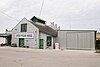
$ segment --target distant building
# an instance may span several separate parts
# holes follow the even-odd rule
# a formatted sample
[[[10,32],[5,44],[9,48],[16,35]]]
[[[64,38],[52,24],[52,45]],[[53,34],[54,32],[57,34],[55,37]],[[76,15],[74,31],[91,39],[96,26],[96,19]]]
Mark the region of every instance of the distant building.
[[[100,32],[97,32],[96,35],[96,40],[100,40]]]
[[[97,32],[96,35],[96,49],[100,49],[100,32]]]
[[[94,30],[60,30],[60,28],[59,26],[58,28],[56,23],[55,25],[53,21],[49,26],[47,24],[46,26],[46,21],[43,20],[34,16],[34,17],[31,18],[31,20],[26,20],[28,19],[24,18],[10,31],[6,30],[6,33],[4,34],[0,34],[0,37],[5,37],[7,41],[6,40],[7,44],[11,45],[9,44],[15,44],[19,47],[25,47],[34,48],[38,49],[36,48],[45,49],[50,48],[52,49],[56,47],[55,44],[55,43],[59,43],[58,44],[61,50],[62,49],[84,49],[93,50],[95,49],[96,39],[96,31]]]

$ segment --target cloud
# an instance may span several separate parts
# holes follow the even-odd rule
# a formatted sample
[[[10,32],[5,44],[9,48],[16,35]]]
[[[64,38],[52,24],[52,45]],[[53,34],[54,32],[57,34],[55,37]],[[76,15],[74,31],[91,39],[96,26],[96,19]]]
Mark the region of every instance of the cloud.
[[[2,7],[6,5],[10,0],[0,0],[0,7]]]
[[[28,15],[28,18],[31,14],[31,16],[36,15],[40,14],[39,13],[39,12],[41,5],[41,0],[36,1],[38,0],[31,1],[33,0],[29,1],[30,0],[22,0],[19,2],[18,0],[14,0],[16,1],[13,1],[12,5],[11,3],[7,11],[5,11],[6,13],[14,16],[14,17],[18,17],[20,19],[21,18],[22,20],[23,17],[27,17]]]
[[[48,24],[50,22],[54,22],[61,26],[62,29],[98,29],[99,32],[100,30],[100,26],[99,28],[100,22],[99,24],[100,20],[100,7],[99,9],[100,3],[99,5],[100,1],[100,0],[45,0],[44,3],[43,9],[42,10],[41,15],[40,17],[47,20]],[[34,16],[39,16],[40,10],[42,4],[42,0],[19,0],[21,1],[15,0],[8,0],[6,5],[3,5],[4,12],[9,15],[15,18],[20,20],[24,17],[28,18],[29,20],[32,16],[36,15]],[[9,22],[8,26],[12,24],[14,25],[18,23],[19,22],[9,19],[7,19],[4,21],[1,19],[0,18],[0,22],[1,20],[6,23],[2,25],[4,25]],[[4,18],[8,18],[6,17],[3,15]],[[7,1],[5,0],[1,2]]]

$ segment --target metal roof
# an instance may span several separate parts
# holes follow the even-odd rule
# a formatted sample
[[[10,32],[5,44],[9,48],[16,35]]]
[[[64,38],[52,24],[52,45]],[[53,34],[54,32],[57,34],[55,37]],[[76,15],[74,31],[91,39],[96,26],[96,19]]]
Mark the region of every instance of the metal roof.
[[[93,32],[97,32],[97,30],[57,30],[60,31],[84,31],[91,32],[89,31]]]
[[[31,21],[34,17],[35,18],[44,22],[46,22],[46,21],[35,16],[34,15],[31,19]]]

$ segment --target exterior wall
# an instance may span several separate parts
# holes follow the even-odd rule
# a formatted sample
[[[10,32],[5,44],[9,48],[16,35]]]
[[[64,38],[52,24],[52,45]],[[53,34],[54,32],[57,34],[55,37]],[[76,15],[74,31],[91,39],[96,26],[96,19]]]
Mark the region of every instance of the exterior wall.
[[[66,49],[66,32],[62,32],[58,31],[57,43],[58,42],[60,46],[60,49]]]
[[[53,41],[52,44],[52,48],[55,48],[55,43],[57,43],[57,37],[52,37]]]
[[[44,49],[47,49],[47,36],[51,36],[50,35],[40,32],[39,37],[39,39],[43,39],[44,41]],[[54,49],[53,48],[54,42],[54,37],[52,37],[52,44],[50,48]]]
[[[46,44],[47,36],[49,35],[42,33],[39,34],[39,39],[43,39],[44,41],[44,46],[43,44],[44,50],[46,48]]]
[[[19,45],[19,38],[17,38],[14,36],[18,33],[27,33],[25,34],[32,33],[33,34],[33,38],[24,38],[24,44],[25,46],[29,46],[31,48],[39,48],[39,39],[38,41],[39,37],[39,29],[32,24],[26,19],[25,18],[21,20],[12,30],[12,43],[16,43],[18,47]],[[27,23],[27,32],[21,32],[21,24],[24,24],[22,23]]]
[[[57,40],[60,45],[60,49],[82,49],[95,50],[95,31],[58,31],[58,35]]]

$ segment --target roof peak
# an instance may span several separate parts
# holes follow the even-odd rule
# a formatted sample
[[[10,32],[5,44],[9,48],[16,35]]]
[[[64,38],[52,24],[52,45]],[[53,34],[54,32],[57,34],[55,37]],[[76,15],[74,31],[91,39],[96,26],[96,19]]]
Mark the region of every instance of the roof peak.
[[[46,21],[38,17],[34,16],[30,19],[32,20],[32,18],[35,18],[42,21],[46,22]]]

